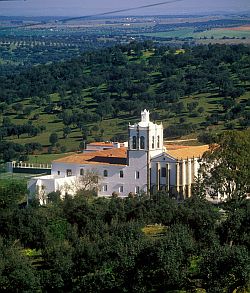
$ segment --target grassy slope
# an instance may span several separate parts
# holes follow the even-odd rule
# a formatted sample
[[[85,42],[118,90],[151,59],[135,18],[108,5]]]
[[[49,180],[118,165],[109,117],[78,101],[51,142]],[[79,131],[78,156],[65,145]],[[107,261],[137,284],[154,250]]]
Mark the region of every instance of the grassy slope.
[[[29,163],[35,163],[48,164],[52,162],[52,161],[60,158],[65,157],[65,153],[61,153],[59,154],[46,154],[34,155],[30,155],[29,158]],[[69,155],[72,153],[68,153]]]
[[[34,125],[46,125],[46,131],[35,137],[27,137],[26,135],[22,135],[18,140],[17,137],[12,137],[12,141],[23,144],[36,141],[45,146],[49,146],[49,136],[51,132],[57,132],[60,144],[66,146],[69,151],[77,148],[81,140],[81,132],[77,129],[72,129],[72,133],[65,140],[63,137],[63,123],[57,118],[55,114],[50,114],[40,113],[38,107],[32,115],[39,112],[40,114],[39,120],[33,122]],[[166,110],[158,110],[159,113],[164,126],[165,127],[169,126],[170,124],[179,123],[179,118],[184,117],[187,123],[192,123],[197,124],[203,121],[207,115],[222,109],[218,103],[220,99],[219,97],[211,95],[211,93],[207,93],[181,98],[185,105],[193,101],[199,101],[199,107],[203,107],[206,111],[198,117],[189,117],[189,113],[186,111],[178,115],[171,117],[165,118]],[[138,117],[130,117],[128,113],[124,112],[121,113],[119,118],[108,118],[98,123],[99,129],[104,129],[103,139],[108,140],[116,133],[126,133],[126,127],[130,121],[132,123],[140,118]],[[15,114],[12,117],[14,123],[19,124],[27,122],[29,118],[17,119]],[[92,138],[100,135],[99,131],[92,132]],[[250,98],[250,92],[248,92],[241,98]],[[24,105],[27,105],[32,101],[26,100]],[[216,127],[222,130],[222,126]]]
[[[34,125],[46,125],[46,131],[35,137],[27,137],[27,135],[23,135],[18,139],[14,135],[10,140],[14,142],[25,144],[31,142],[40,142],[45,148],[49,146],[49,135],[53,132],[57,132],[59,139],[60,146],[66,146],[68,151],[77,149],[82,139],[82,135],[78,128],[72,128],[72,132],[67,139],[63,139],[63,130],[64,126],[61,120],[54,114],[48,114],[43,112],[43,108],[37,107],[29,117],[18,117],[14,111],[7,114],[15,124],[23,124],[28,122],[34,114],[39,114],[39,119],[33,122]],[[181,98],[185,106],[186,104],[197,100],[199,104],[197,108],[202,107],[206,110],[199,117],[191,117],[187,111],[177,115],[172,113],[170,115],[166,115],[167,111],[162,109],[155,109],[160,115],[159,121],[163,121],[164,127],[166,127],[171,124],[175,124],[180,123],[179,120],[181,117],[186,119],[185,123],[192,123],[197,124],[205,120],[205,117],[210,114],[222,110],[220,104],[218,103],[221,98],[210,93],[200,94]],[[92,131],[92,136],[89,136],[89,140],[94,140],[94,137],[101,137],[100,129],[104,129],[103,138],[104,140],[108,140],[117,133],[127,133],[127,126],[129,122],[132,123],[138,120],[140,117],[132,117],[126,112],[121,112],[118,118],[112,118],[110,117],[98,123],[99,131]],[[89,107],[93,112],[95,109],[96,103],[91,97],[90,89],[86,89],[82,91],[83,102],[83,106],[87,108]],[[144,59],[150,58],[153,52],[146,51],[141,58]],[[24,106],[33,105],[31,99],[28,98],[22,102]],[[59,100],[58,94],[54,93],[51,97],[52,101],[55,102]],[[154,89],[158,87],[160,83],[154,84],[149,88],[149,92],[154,92]],[[250,95],[249,90],[242,98],[249,99]],[[223,129],[223,125],[219,125],[215,127],[220,130]],[[187,137],[194,137],[198,134],[192,134]],[[105,90],[105,84],[102,88]],[[93,125],[89,125],[90,129]],[[50,160],[43,159],[49,162]]]

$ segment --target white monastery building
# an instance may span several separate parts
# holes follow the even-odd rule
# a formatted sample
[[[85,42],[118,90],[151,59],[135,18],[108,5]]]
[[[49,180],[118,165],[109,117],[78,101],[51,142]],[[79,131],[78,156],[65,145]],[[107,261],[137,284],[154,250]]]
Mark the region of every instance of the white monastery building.
[[[46,203],[46,195],[51,192],[60,190],[62,198],[67,193],[73,195],[81,186],[82,182],[86,183],[85,175],[93,174],[98,174],[98,196],[110,196],[115,193],[122,197],[126,197],[130,193],[136,194],[144,192],[151,193],[161,190],[169,192],[169,194],[178,198],[183,198],[191,196],[191,187],[198,173],[199,165],[199,159],[204,152],[208,150],[208,145],[198,146],[180,146],[174,145],[164,146],[163,135],[163,125],[151,122],[149,116],[149,111],[145,110],[141,113],[141,122],[128,126],[128,133],[129,135],[128,144],[110,143],[93,143],[86,152],[71,155],[53,161],[51,175],[36,177],[31,179],[28,184],[28,188],[31,194],[38,194],[41,203]]]

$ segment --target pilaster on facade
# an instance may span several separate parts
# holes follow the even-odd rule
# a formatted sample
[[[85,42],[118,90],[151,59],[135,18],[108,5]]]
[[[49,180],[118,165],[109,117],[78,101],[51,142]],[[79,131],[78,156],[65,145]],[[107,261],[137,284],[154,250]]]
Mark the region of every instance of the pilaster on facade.
[[[182,174],[181,177],[181,185],[183,189],[183,191],[184,191],[186,183],[186,161],[184,160],[182,160],[181,167]]]
[[[189,197],[191,196],[191,192],[192,176],[192,159],[187,159],[187,189],[188,187],[187,196]]]
[[[161,176],[160,172],[161,168],[160,170],[160,164],[159,161],[156,165],[156,181],[157,191],[161,190],[160,189],[161,182],[160,177],[161,177],[160,174]]]
[[[167,162],[165,166],[166,170],[166,183],[165,188],[168,193],[170,192],[170,176],[169,165]]]
[[[180,191],[180,164],[178,161],[176,164],[176,190],[178,194]]]

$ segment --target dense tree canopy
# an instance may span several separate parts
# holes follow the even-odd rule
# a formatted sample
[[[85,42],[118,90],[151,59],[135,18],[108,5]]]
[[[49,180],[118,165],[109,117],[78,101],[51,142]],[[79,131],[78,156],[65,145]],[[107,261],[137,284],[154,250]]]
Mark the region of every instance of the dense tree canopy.
[[[113,197],[109,199],[97,198],[86,190],[73,197],[67,196],[62,202],[56,193],[50,196],[50,203],[46,206],[39,206],[34,199],[26,208],[20,207],[20,197],[13,198],[10,205],[0,205],[0,252],[0,287],[2,292],[15,292],[16,287],[26,292],[42,291],[47,292],[114,292],[172,292],[176,290],[192,290],[202,288],[209,292],[216,292],[240,290],[249,286],[249,201],[243,200],[237,207],[237,213],[232,204],[226,203],[222,206],[224,211],[199,197],[194,197],[179,204],[162,192],[152,199],[142,196],[124,199]],[[7,189],[5,195],[9,194]]]

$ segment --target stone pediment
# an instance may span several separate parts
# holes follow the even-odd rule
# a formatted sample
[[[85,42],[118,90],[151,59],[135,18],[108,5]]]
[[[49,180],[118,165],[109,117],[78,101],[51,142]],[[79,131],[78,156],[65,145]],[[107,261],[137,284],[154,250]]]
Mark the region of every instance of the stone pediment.
[[[165,153],[163,153],[152,158],[151,159],[152,162],[176,162],[177,160],[169,154],[164,152]]]

